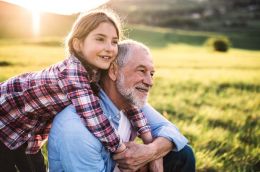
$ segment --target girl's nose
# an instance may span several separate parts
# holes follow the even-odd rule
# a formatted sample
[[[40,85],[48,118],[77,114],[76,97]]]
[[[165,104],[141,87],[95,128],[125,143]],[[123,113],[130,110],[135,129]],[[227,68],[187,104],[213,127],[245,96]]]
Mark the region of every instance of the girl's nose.
[[[111,51],[115,48],[113,46],[109,41],[107,44],[106,42],[105,49],[107,51]]]

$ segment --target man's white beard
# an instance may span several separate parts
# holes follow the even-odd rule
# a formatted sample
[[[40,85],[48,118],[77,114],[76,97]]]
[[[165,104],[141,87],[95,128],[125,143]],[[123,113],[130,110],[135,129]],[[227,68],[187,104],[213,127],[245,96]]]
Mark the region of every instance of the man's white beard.
[[[138,97],[138,94],[137,96],[135,88],[131,87],[130,88],[126,87],[125,83],[125,79],[123,75],[123,73],[122,75],[120,72],[119,77],[116,81],[116,85],[117,89],[122,96],[128,101],[135,106],[139,107],[137,108],[142,108],[145,104],[147,100],[147,98],[146,96],[142,98]]]

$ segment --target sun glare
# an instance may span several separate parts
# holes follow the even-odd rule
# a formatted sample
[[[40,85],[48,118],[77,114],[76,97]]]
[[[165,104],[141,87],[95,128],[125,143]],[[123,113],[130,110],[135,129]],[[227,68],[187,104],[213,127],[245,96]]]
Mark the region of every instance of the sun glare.
[[[26,2],[25,0],[23,4],[24,6],[24,7],[30,11],[32,16],[32,28],[33,34],[34,36],[38,36],[40,32],[40,14],[42,11],[38,3],[36,2],[38,1],[33,1],[29,2],[28,0]]]
[[[40,32],[40,25],[41,13],[46,12],[55,13],[65,15],[70,15],[74,13],[77,13],[86,11],[97,7],[109,1],[110,0],[65,0],[67,1],[61,0],[4,0],[10,3],[16,4],[25,8],[32,12],[32,26],[33,34],[37,36]]]
[[[35,36],[39,35],[40,31],[40,12],[33,10],[32,11],[32,27],[33,33]]]

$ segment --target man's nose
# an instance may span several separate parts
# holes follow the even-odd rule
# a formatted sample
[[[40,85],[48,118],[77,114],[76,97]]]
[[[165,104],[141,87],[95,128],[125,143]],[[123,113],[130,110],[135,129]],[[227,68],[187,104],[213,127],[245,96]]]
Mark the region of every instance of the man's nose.
[[[145,84],[151,87],[152,87],[153,83],[153,79],[151,75],[150,74],[146,74],[146,75],[143,81],[144,83]]]

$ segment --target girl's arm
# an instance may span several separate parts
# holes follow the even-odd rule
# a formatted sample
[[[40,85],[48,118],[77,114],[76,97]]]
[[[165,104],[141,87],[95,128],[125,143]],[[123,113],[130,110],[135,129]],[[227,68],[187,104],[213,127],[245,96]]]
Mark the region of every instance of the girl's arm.
[[[80,116],[85,125],[91,133],[100,140],[105,147],[111,152],[115,152],[121,145],[119,136],[115,129],[111,126],[110,122],[106,117],[103,112],[99,103],[99,99],[93,92],[87,79],[86,75],[86,71],[76,71],[72,69],[65,69],[60,75],[60,80],[58,81],[61,88],[64,94],[66,94],[68,98],[72,103],[76,109],[76,111]]]
[[[133,106],[133,107],[129,108],[131,109],[124,110],[125,115],[128,117],[132,124],[135,128],[140,136],[144,143],[147,144],[151,143],[153,140],[153,138],[151,132],[150,126],[149,126],[146,118],[142,111],[138,109],[139,108]]]

